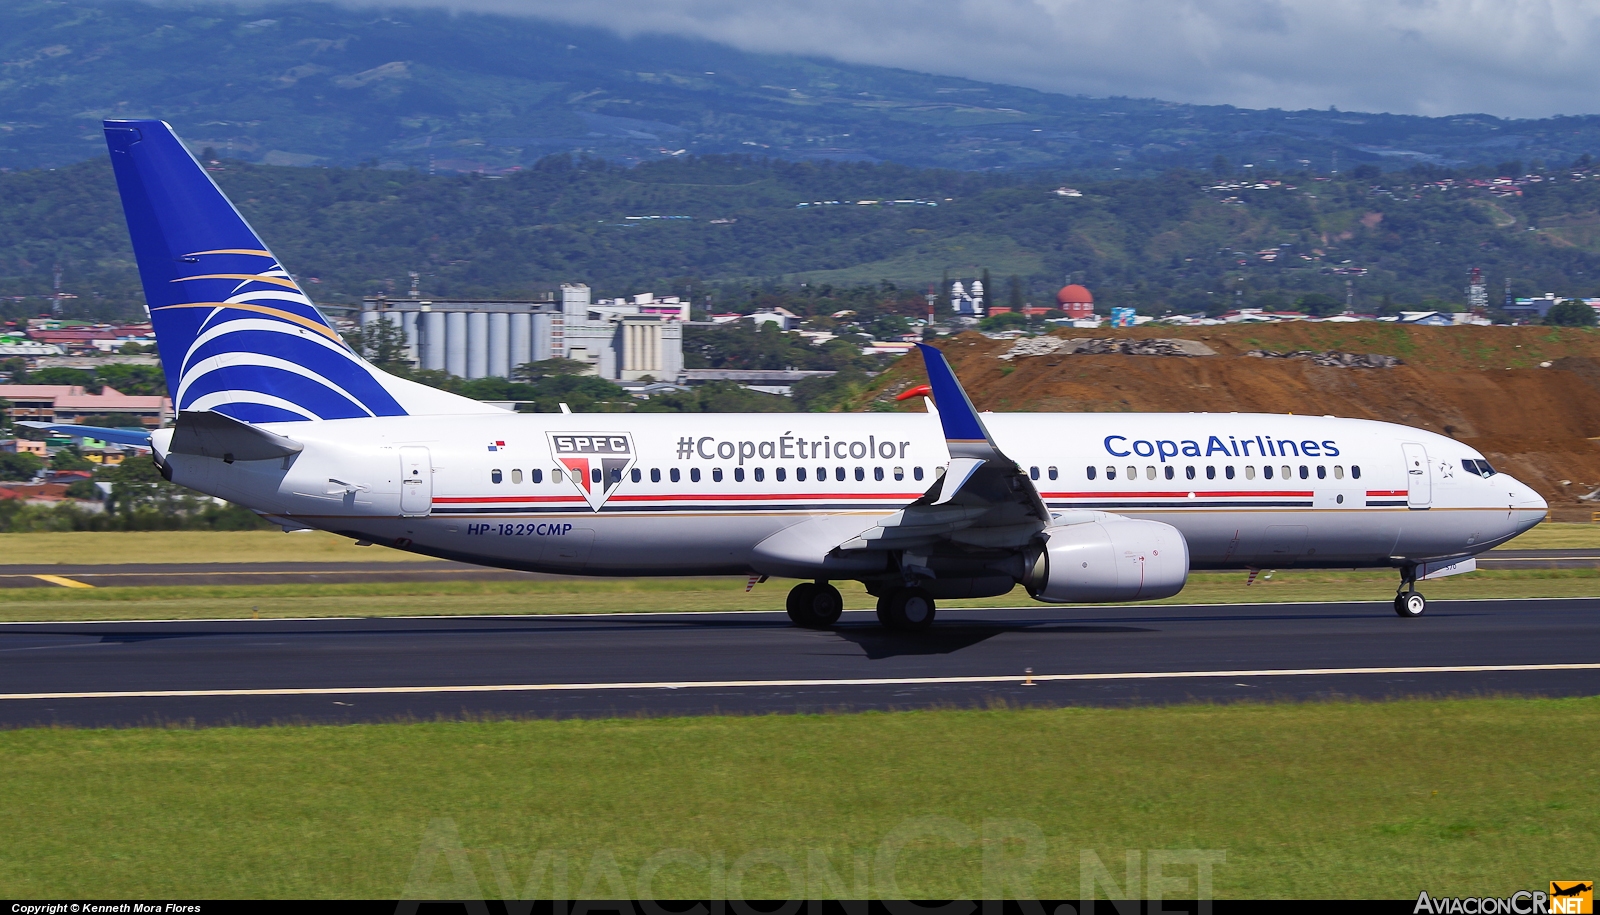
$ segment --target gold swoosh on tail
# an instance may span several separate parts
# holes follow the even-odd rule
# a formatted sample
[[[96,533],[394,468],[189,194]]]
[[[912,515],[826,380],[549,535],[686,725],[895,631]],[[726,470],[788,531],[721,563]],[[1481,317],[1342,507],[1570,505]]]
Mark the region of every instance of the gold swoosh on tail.
[[[169,282],[179,282],[195,280],[220,279],[232,279],[244,281],[254,281],[277,285],[299,291],[298,287],[292,280],[281,278],[250,274],[218,274],[200,275],[175,278]]]
[[[296,324],[318,332],[343,345],[343,340],[336,332],[326,326],[291,312],[266,306],[244,303],[201,302],[203,303],[184,303],[158,307],[152,310],[199,308],[211,309],[216,308],[241,310],[263,314]]]

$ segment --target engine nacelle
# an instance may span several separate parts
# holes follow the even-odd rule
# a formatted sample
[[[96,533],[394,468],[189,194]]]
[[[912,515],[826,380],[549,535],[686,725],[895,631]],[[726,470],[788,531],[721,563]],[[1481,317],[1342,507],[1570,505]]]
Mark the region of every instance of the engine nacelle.
[[[1185,586],[1189,563],[1187,544],[1181,532],[1171,525],[1152,521],[1108,517],[1098,520],[1045,529],[1040,536],[1045,540],[1030,563],[1023,583],[1034,600],[1056,603],[1081,602],[1112,602],[1159,599],[1177,594]]]

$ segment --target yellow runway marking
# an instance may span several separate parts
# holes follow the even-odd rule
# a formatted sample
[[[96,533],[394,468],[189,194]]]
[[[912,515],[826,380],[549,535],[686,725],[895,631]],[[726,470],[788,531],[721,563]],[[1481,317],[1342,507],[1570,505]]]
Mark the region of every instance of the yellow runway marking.
[[[41,574],[37,574],[29,576],[56,585],[69,588],[94,588],[94,585],[57,575]]]

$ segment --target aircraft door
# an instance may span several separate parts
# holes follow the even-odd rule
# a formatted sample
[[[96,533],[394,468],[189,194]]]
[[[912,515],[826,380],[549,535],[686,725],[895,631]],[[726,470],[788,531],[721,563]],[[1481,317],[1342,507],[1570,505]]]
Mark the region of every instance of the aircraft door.
[[[1427,454],[1423,445],[1416,443],[1403,443],[1407,474],[1408,492],[1408,506],[1413,509],[1427,509],[1431,504],[1431,471]]]
[[[400,449],[401,475],[400,515],[414,517],[425,516],[430,513],[432,500],[432,477],[431,456],[428,448],[421,446],[404,446]]]

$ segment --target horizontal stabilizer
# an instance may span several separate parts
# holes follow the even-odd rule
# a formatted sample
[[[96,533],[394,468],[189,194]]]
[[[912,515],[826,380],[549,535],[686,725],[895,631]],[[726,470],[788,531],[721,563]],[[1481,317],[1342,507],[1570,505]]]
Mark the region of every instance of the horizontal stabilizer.
[[[52,423],[33,421],[19,421],[15,425],[65,435],[75,438],[91,438],[112,443],[150,447],[151,437],[148,430],[99,427],[74,424]]]
[[[298,454],[304,447],[300,442],[216,412],[202,411],[180,413],[168,452],[220,459],[226,462],[276,459]]]

